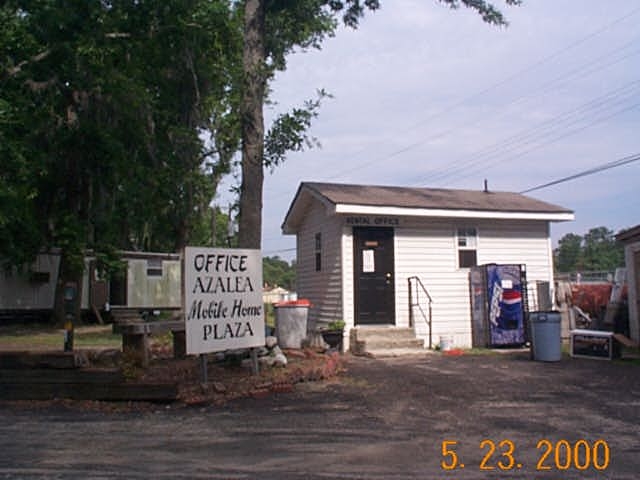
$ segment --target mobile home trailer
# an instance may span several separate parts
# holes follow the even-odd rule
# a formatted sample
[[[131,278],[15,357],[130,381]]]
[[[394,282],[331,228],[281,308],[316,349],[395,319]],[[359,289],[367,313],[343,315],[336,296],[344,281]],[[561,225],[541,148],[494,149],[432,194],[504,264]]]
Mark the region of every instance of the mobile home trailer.
[[[85,268],[83,278],[81,306],[83,312],[129,309],[140,311],[151,310],[176,310],[181,308],[181,262],[179,254],[165,253],[121,251],[121,259],[127,264],[123,274],[114,276],[108,280],[100,278],[95,257],[89,254],[85,258]],[[59,275],[60,255],[59,251],[54,250],[38,254],[28,269],[0,272],[0,319],[16,318],[49,319],[54,309],[56,284]]]

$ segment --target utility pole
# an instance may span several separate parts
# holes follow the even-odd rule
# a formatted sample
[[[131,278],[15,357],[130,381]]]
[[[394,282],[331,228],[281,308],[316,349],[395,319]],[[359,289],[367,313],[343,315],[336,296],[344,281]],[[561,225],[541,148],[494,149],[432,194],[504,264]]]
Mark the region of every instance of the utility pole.
[[[214,247],[216,246],[216,237],[217,231],[216,227],[217,221],[217,207],[214,203],[214,205],[212,205],[212,210],[211,231],[211,246]]]

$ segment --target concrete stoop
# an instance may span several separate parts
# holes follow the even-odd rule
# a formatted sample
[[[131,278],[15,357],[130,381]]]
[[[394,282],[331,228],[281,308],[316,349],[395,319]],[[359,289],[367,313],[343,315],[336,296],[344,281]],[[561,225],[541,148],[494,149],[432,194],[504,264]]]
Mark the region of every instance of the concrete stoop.
[[[359,326],[351,330],[350,335],[350,345],[351,353],[355,355],[380,357],[378,356],[398,356],[416,354],[425,354],[427,351],[424,347],[424,340],[416,338],[414,331],[410,328],[401,328],[390,326],[376,327],[364,326]]]

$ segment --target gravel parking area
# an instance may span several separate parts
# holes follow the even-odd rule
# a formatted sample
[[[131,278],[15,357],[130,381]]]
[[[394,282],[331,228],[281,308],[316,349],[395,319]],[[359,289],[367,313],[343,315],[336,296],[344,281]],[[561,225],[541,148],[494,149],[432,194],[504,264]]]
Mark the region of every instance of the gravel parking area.
[[[450,356],[438,354],[382,359],[346,357],[347,373],[333,381],[302,383],[291,393],[273,394],[265,398],[237,400],[224,406],[162,406],[130,412],[86,411],[67,405],[4,407],[0,412],[0,479],[109,478],[355,479],[525,479],[554,480],[637,479],[640,468],[640,362],[627,360],[609,361],[564,358],[561,362],[547,363],[531,361],[527,352],[510,353]]]

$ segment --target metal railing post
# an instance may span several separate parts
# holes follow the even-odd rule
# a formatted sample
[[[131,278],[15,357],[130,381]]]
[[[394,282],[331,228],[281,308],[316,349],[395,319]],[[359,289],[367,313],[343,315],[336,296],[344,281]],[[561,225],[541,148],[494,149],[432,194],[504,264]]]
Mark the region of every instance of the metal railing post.
[[[412,290],[412,284],[411,282],[412,278],[410,277],[406,280],[408,280],[408,288],[409,310],[409,327],[412,328],[414,323],[413,320],[413,311]]]
[[[409,304],[409,321],[410,327],[415,327],[415,317],[413,309],[415,307],[419,308],[421,315],[428,328],[429,348],[433,348],[432,337],[432,298],[420,280],[418,276],[408,277],[408,286],[409,290],[408,294]],[[424,309],[420,307],[420,301],[419,296],[420,290],[421,288],[428,300],[428,313],[426,316]],[[416,286],[415,299],[412,287],[412,281],[415,281]]]

